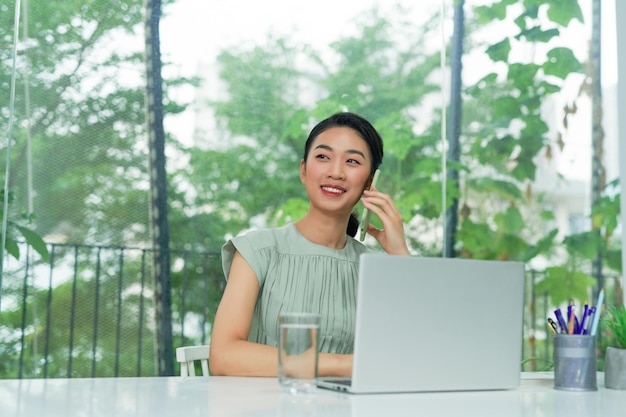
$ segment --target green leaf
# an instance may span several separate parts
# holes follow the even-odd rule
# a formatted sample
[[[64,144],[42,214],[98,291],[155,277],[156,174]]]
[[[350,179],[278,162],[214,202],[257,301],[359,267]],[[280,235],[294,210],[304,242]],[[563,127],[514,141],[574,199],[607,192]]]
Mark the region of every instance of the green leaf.
[[[468,185],[470,185],[478,191],[486,193],[494,193],[504,199],[522,199],[523,195],[517,185],[512,182],[490,178],[478,178],[480,179],[468,180]]]
[[[514,167],[511,171],[511,175],[515,180],[520,181],[524,181],[529,180],[534,181],[536,175],[537,167],[532,159],[522,158],[518,158],[516,163]]]
[[[610,307],[602,318],[602,323],[610,332],[611,344],[621,349],[626,349],[626,306],[622,305],[615,305]]]
[[[507,135],[501,138],[495,138],[486,142],[485,146],[481,149],[477,156],[480,163],[485,164],[491,164],[501,160],[508,161],[517,144],[516,139],[509,135]]]
[[[487,48],[486,52],[492,61],[496,62],[501,61],[506,63],[508,60],[509,54],[511,50],[510,40],[507,38],[497,43],[492,45]]]
[[[529,246],[527,242],[523,238],[515,234],[507,233],[499,236],[494,246],[498,252],[495,257],[495,259],[500,260],[523,261],[525,256],[528,252]]]
[[[14,258],[19,260],[20,256],[20,252],[18,244],[12,239],[7,236],[5,244],[5,249],[9,255],[13,256]]]
[[[416,143],[416,139],[409,128],[405,129],[402,120],[401,114],[398,113],[390,114],[384,116],[376,122],[376,127],[380,134],[384,138],[385,148],[385,153],[388,150],[394,154],[394,156],[401,160],[405,160]]]
[[[581,233],[570,235],[565,238],[563,242],[568,252],[572,255],[580,255],[587,259],[594,259],[598,254],[603,252],[605,247],[605,243],[600,234],[596,231],[587,231]]]
[[[479,97],[483,90],[486,86],[494,84],[497,80],[498,76],[496,73],[489,73],[478,81],[476,84],[467,87],[465,91],[468,94],[475,97]]]
[[[542,210],[540,214],[540,218],[542,221],[546,221],[555,220],[555,218],[556,218],[553,210]]]
[[[497,213],[494,217],[494,221],[498,227],[500,231],[513,234],[520,232],[525,226],[524,220],[519,210],[515,206],[510,206],[503,212]]]
[[[491,104],[492,112],[494,120],[502,122],[496,124],[500,125],[498,126],[507,127],[510,125],[511,120],[521,116],[519,102],[515,97],[507,96],[503,96],[495,99]]]
[[[592,225],[594,229],[604,228],[608,234],[612,234],[615,229],[617,228],[620,217],[620,200],[619,195],[614,197],[604,196],[593,206],[591,215],[592,219]]]
[[[479,6],[474,8],[474,12],[476,17],[476,21],[480,24],[486,24],[490,23],[494,20],[503,20],[506,16],[506,2],[498,2],[487,6]]]
[[[457,232],[457,242],[465,256],[478,259],[493,259],[495,256],[495,252],[492,248],[496,238],[495,233],[491,230],[487,224],[481,223],[475,223],[469,220],[464,220]]]
[[[555,243],[555,239],[558,234],[558,229],[554,228],[547,235],[542,237],[536,242],[535,246],[537,249],[538,253],[548,253],[554,247]]]
[[[555,244],[554,240],[558,233],[559,229],[553,229],[545,236],[538,240],[536,244],[530,245],[522,255],[521,260],[523,262],[527,262],[537,256],[541,254],[549,255],[551,251]]]
[[[622,269],[621,248],[616,249],[607,250],[604,254],[603,260],[605,261],[605,265],[615,271],[622,273]]]
[[[549,129],[548,125],[539,114],[533,114],[524,118],[525,126],[522,132],[523,138],[521,141],[521,145],[530,150],[531,157],[534,157],[544,146],[543,135],[548,133]]]
[[[571,271],[567,268],[562,266],[546,267],[546,277],[535,285],[535,289],[539,294],[544,292],[549,296],[552,305],[558,306],[573,299],[583,301],[587,299],[589,288],[594,285],[596,281],[593,277],[578,271]]]
[[[524,11],[522,16],[528,17],[532,19],[537,19],[539,12],[539,7],[545,3],[545,0],[523,0]]]
[[[534,160],[538,153],[544,146],[543,137],[535,134],[527,134],[523,132],[524,135],[518,140],[518,144],[520,147],[520,151],[516,159],[516,164],[511,171],[511,174],[517,181],[534,180],[537,168],[536,164]]]
[[[540,95],[547,95],[560,92],[561,91],[561,87],[543,80],[542,80],[537,87],[537,93]]]
[[[555,28],[544,30],[539,26],[535,26],[528,29],[522,30],[517,36],[516,34],[516,39],[526,38],[527,41],[532,42],[547,42],[554,38],[559,36],[560,34],[559,30]]]
[[[539,8],[539,4],[529,4],[534,2],[526,0],[524,2],[524,12],[522,13],[514,19],[514,23],[518,26],[521,31],[527,30],[529,20],[532,21],[536,19],[538,15]]]
[[[534,84],[534,79],[540,67],[539,65],[530,63],[529,64],[515,63],[511,63],[508,67],[507,79],[512,82],[515,87],[521,91],[525,90],[530,86]]]
[[[564,79],[571,73],[583,73],[583,66],[575,56],[571,49],[563,47],[555,47],[547,53],[547,61],[542,65],[545,75],[552,75]]]
[[[49,261],[49,254],[46,243],[44,241],[38,234],[25,227],[17,226],[17,228],[25,239],[28,244],[41,256],[44,261]]]
[[[550,20],[562,26],[567,27],[571,21],[575,19],[582,23],[584,19],[578,0],[552,0],[548,2],[548,8],[547,15]]]
[[[538,117],[536,118],[526,118],[527,125],[522,132],[523,136],[519,140],[519,144],[522,149],[521,152],[530,159],[534,158],[545,145],[544,142],[544,138],[539,134],[545,132],[544,128],[548,126]]]

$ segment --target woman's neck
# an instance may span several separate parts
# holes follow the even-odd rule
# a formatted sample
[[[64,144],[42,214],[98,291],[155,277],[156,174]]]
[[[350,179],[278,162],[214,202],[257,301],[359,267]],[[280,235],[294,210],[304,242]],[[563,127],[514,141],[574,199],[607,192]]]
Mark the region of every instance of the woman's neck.
[[[294,223],[299,232],[308,240],[313,243],[335,249],[342,249],[346,246],[347,236],[346,231],[349,217],[344,219],[340,219],[332,217],[317,215],[309,211],[303,218]]]

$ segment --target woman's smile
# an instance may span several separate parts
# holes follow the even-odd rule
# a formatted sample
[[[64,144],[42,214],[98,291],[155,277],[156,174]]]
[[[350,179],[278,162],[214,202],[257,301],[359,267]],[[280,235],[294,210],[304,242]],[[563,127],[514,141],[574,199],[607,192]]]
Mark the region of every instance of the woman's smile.
[[[334,197],[335,196],[343,195],[346,191],[346,189],[342,187],[329,185],[322,185],[321,188],[324,194],[329,195]]]

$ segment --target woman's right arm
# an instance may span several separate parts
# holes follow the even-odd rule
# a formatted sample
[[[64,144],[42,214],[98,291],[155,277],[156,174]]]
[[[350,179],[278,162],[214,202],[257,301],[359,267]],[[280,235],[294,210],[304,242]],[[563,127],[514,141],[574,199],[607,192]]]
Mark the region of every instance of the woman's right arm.
[[[259,290],[259,284],[255,273],[237,250],[234,255],[226,286],[215,317],[210,345],[210,370],[212,375],[251,376],[277,376],[277,355],[277,348],[247,341]]]
[[[278,349],[274,347],[248,341],[254,311],[259,292],[259,284],[255,273],[238,251],[234,255],[227,282],[224,292],[216,313],[210,345],[210,371],[212,375],[249,376],[277,376],[278,360]],[[352,369],[352,355],[320,354],[318,375],[335,376],[350,376]]]

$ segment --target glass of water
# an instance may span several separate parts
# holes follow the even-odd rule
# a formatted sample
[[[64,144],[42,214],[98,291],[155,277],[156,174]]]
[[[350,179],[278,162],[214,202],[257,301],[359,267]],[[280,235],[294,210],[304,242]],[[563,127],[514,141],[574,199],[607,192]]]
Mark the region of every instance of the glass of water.
[[[279,382],[284,391],[294,394],[309,392],[315,388],[316,384],[319,358],[318,347],[319,342],[318,337],[321,319],[319,314],[307,313],[281,313],[278,319],[279,334],[278,349],[278,376]]]

